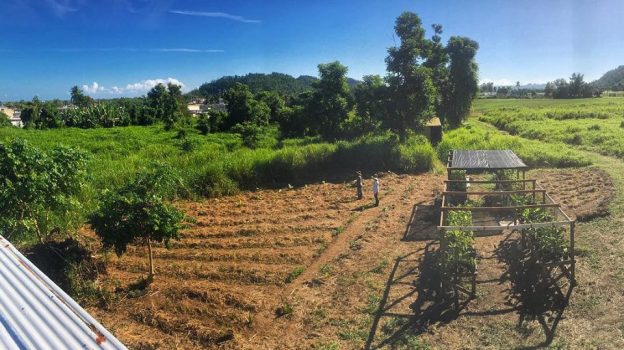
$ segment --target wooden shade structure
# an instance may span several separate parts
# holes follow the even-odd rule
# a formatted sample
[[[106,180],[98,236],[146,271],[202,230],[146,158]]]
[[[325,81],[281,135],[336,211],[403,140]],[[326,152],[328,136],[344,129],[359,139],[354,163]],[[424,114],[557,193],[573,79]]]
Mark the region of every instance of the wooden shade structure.
[[[527,166],[515,153],[509,150],[454,150],[449,153],[447,168],[448,178],[445,182],[440,211],[439,231],[450,231],[454,230],[467,231],[478,233],[501,233],[505,231],[519,231],[532,228],[561,227],[569,231],[569,248],[567,256],[563,261],[545,262],[546,265],[558,266],[562,273],[554,279],[555,282],[564,277],[568,277],[573,285],[575,282],[575,252],[574,248],[575,220],[571,219],[535,179],[526,179]],[[456,171],[477,173],[508,171],[516,171],[517,179],[505,179],[481,180],[472,180],[469,176],[459,180]],[[520,223],[519,214],[523,209],[543,209],[551,214],[553,221],[534,223]],[[448,213],[452,211],[469,211],[480,220],[469,226],[451,226],[447,224]],[[464,202],[471,197],[487,199],[495,203],[481,206],[456,206],[457,198]],[[511,203],[511,197],[516,195],[530,196],[530,204],[519,205]],[[471,190],[475,187],[485,187],[489,185],[495,189],[484,189]],[[475,288],[473,279],[473,294]]]

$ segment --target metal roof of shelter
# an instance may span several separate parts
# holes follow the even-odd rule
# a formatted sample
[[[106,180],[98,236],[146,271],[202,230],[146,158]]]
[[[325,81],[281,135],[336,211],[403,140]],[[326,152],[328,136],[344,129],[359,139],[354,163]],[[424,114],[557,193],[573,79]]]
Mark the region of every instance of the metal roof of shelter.
[[[485,170],[494,169],[523,169],[528,167],[512,150],[453,150],[448,168],[455,169]]]
[[[55,349],[125,349],[127,348],[26,258],[11,244],[0,235],[0,350]]]

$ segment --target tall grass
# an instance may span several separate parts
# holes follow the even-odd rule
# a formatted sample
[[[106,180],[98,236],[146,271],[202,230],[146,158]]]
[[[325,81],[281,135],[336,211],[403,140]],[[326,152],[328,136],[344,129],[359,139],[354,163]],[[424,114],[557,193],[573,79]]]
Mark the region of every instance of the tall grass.
[[[478,101],[475,105],[474,111],[480,116],[480,120],[493,125],[512,134],[525,138],[543,141],[547,143],[564,144],[577,148],[624,159],[624,134],[621,129],[624,122],[624,98],[604,98],[602,99],[560,100],[498,101],[500,102]]]
[[[389,132],[366,136],[356,140],[327,143],[314,138],[277,141],[275,130],[270,130],[261,136],[258,149],[250,149],[243,146],[240,135],[225,133],[211,134],[204,136],[191,128],[182,133],[174,130],[165,132],[160,126],[132,127],[87,130],[70,128],[47,130],[25,130],[14,128],[0,128],[0,143],[17,137],[26,139],[36,147],[47,149],[60,144],[81,149],[91,154],[88,175],[88,184],[83,200],[83,207],[93,208],[95,199],[101,191],[117,188],[126,182],[134,174],[145,170],[153,160],[170,164],[178,171],[182,185],[178,190],[179,196],[186,197],[206,196],[211,197],[232,194],[240,190],[300,183],[334,177],[359,170],[374,172],[386,170],[416,172],[430,170],[436,154],[432,146],[422,137],[412,135],[406,143],[400,143],[397,137]]]
[[[580,155],[572,149],[564,144],[550,144],[537,141],[524,139],[518,136],[506,135],[495,132],[491,132],[475,123],[472,123],[465,127],[447,132],[442,141],[437,147],[438,156],[442,159],[446,159],[449,151],[455,149],[479,150],[480,149],[509,149],[514,151],[528,166],[537,167],[572,167],[585,166],[591,164],[591,161],[585,157]]]

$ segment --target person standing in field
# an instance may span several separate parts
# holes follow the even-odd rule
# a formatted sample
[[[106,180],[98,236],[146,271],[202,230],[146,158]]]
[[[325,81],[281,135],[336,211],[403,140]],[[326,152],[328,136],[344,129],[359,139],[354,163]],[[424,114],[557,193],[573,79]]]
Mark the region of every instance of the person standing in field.
[[[373,186],[372,188],[375,202],[375,206],[379,206],[379,191],[380,187],[379,180],[377,177],[374,177]]]
[[[363,197],[363,180],[361,171],[358,171],[356,172],[357,176],[357,185],[356,183],[357,189],[357,196],[358,200],[361,200]]]

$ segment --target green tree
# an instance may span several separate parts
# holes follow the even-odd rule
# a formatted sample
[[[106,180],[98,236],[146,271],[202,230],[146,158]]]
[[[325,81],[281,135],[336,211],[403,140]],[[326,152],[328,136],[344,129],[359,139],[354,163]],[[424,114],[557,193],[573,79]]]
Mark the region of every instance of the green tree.
[[[70,91],[70,100],[72,104],[79,107],[84,108],[88,106],[93,102],[91,98],[88,96],[84,95],[84,92],[77,86],[73,86]]]
[[[270,114],[269,121],[272,122],[276,122],[278,121],[285,106],[285,102],[283,98],[276,92],[272,91],[263,91],[258,93],[255,98],[259,101],[264,102],[268,106],[270,110]]]
[[[146,102],[152,114],[156,120],[164,120],[168,109],[167,105],[168,101],[168,92],[164,84],[159,84],[154,87],[148,92]]]
[[[340,125],[347,120],[349,111],[352,109],[352,103],[349,86],[347,82],[346,74],[349,69],[337,61],[318,65],[320,80],[314,83],[314,91],[306,109],[308,116],[309,127],[325,138],[328,139],[335,138],[340,132]]]
[[[172,170],[169,166],[159,164],[149,171],[137,174],[135,178],[116,191],[110,192],[105,196],[98,210],[90,216],[89,221],[97,235],[101,240],[105,248],[113,248],[118,256],[125,253],[129,244],[142,243],[148,248],[149,270],[148,280],[152,281],[154,274],[152,243],[156,242],[163,243],[167,248],[172,239],[178,239],[184,217],[183,213],[166,202],[171,197],[176,179]]]
[[[545,97],[553,97],[553,95],[555,88],[553,83],[552,82],[548,82],[545,87],[544,91],[545,95]]]
[[[396,19],[395,26],[395,31],[400,40],[400,46],[388,49],[388,55],[386,59],[388,74],[386,79],[389,87],[389,99],[392,105],[384,124],[398,133],[403,141],[406,139],[407,131],[421,129],[428,120],[433,116],[437,95],[437,91],[433,81],[433,68],[421,64],[427,59],[432,47],[432,42],[426,39],[420,18],[415,13],[405,12]],[[430,66],[438,65],[432,61]]]
[[[570,91],[568,82],[564,79],[558,79],[553,82],[554,88],[553,94],[553,98],[558,99],[570,98]]]
[[[48,239],[50,235],[64,231],[77,224],[77,219],[70,216],[78,206],[77,198],[84,185],[86,158],[84,154],[69,148],[58,147],[47,153],[31,146],[25,140],[16,139],[8,143],[0,143],[0,213],[0,233],[6,237],[15,237],[23,239],[28,239],[34,235],[42,242]]]
[[[458,126],[467,118],[470,112],[471,105],[478,91],[478,68],[474,59],[479,46],[477,42],[468,38],[462,37],[451,37],[447,45],[447,51],[450,57],[449,78],[447,85],[443,89],[442,103],[443,119],[451,126]]]
[[[60,114],[56,105],[52,102],[48,101],[43,104],[40,115],[38,119],[35,123],[35,127],[39,129],[56,128],[60,127],[63,123]]]
[[[0,127],[11,126],[13,126],[12,125],[9,118],[11,118],[2,112],[0,112]]]
[[[23,123],[26,128],[31,128],[36,126],[39,122],[41,111],[42,106],[40,101],[36,95],[32,101],[25,107],[22,110],[20,117]]]
[[[211,131],[210,118],[209,114],[201,113],[197,119],[196,129],[203,135],[208,135]]]
[[[387,119],[388,101],[388,89],[382,77],[378,75],[368,75],[363,77],[363,81],[354,87],[353,92],[358,120],[358,127],[361,134],[369,132],[379,127],[380,121]]]
[[[246,122],[251,122],[258,125],[267,125],[271,111],[269,107],[265,102],[256,100],[247,86],[240,83],[235,83],[234,86],[227,91],[224,98],[227,103],[228,118],[225,121],[225,128],[228,129],[235,125]]]

